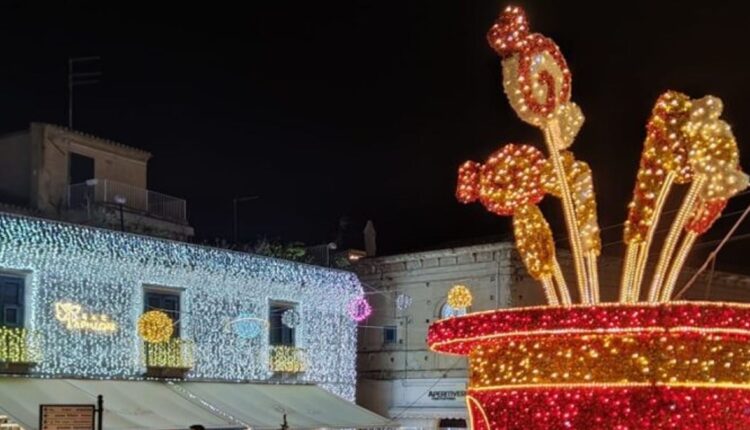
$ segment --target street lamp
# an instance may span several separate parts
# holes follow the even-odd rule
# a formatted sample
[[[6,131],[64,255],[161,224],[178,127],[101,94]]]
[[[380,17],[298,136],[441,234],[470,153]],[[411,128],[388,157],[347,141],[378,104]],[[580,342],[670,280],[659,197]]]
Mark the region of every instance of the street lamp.
[[[119,205],[120,219],[120,223],[121,231],[125,232],[124,223],[124,215],[123,208],[126,203],[127,203],[127,199],[124,195],[116,194],[113,199],[116,204]]]
[[[238,242],[238,203],[259,199],[259,196],[247,196],[243,197],[237,197],[233,199],[233,239],[235,244],[239,243]]]

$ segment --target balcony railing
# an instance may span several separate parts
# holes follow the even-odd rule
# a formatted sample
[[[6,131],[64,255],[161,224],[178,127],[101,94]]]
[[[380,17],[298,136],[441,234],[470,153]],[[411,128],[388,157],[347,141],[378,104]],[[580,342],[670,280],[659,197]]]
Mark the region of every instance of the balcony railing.
[[[11,364],[32,365],[41,361],[41,352],[40,337],[37,332],[23,328],[0,326],[0,362],[6,365]]]
[[[271,346],[269,351],[270,355],[270,368],[273,372],[294,373],[304,372],[306,368],[306,357],[305,350],[291,346]]]
[[[189,369],[193,367],[194,363],[194,343],[190,340],[175,338],[161,343],[144,343],[144,359],[146,367],[151,367],[181,369]]]
[[[95,204],[102,204],[117,207],[121,205],[128,210],[167,220],[187,224],[186,205],[185,200],[126,184],[105,179],[92,179],[84,183],[72,184],[68,186],[68,209],[88,209]]]

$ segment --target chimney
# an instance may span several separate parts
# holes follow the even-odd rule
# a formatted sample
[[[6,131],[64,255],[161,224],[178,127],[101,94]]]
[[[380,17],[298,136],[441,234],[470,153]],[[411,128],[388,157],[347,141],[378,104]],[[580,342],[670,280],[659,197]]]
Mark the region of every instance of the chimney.
[[[376,231],[373,224],[372,220],[368,220],[365,227],[363,231],[366,255],[369,257],[376,256]]]

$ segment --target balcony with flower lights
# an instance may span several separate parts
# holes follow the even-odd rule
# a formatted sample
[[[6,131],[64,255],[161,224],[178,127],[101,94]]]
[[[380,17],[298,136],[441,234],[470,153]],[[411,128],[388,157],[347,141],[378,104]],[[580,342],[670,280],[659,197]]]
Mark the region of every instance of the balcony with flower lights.
[[[0,373],[20,374],[29,372],[31,368],[41,361],[41,352],[40,337],[38,332],[24,328],[18,327],[10,327],[2,326],[0,329]]]
[[[305,372],[306,368],[306,352],[304,349],[292,346],[280,345],[275,346],[271,346],[269,350],[269,356],[270,368],[273,372],[280,373],[292,374]]]

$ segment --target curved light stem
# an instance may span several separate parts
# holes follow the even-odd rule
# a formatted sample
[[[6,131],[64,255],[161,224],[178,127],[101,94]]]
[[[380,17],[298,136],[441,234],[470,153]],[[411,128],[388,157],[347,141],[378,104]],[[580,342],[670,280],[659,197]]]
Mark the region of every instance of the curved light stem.
[[[568,288],[558,261],[555,258],[553,268],[553,276],[556,283],[558,292],[560,299],[561,305],[568,306],[572,304],[572,302]]]
[[[579,232],[572,198],[567,178],[559,152],[559,148],[563,147],[563,143],[560,133],[559,123],[555,120],[550,120],[544,129],[545,138],[550,155],[560,188],[561,198],[563,205],[564,216],[568,232],[581,302],[589,305],[592,301],[592,296],[589,290],[587,282],[587,276],[583,258],[581,240]]]
[[[585,262],[586,262],[589,279],[590,291],[593,304],[594,303],[600,303],[599,283],[597,265],[597,256],[595,251],[589,251],[585,256]]]
[[[555,291],[555,287],[551,276],[545,276],[540,279],[541,283],[542,283],[545,295],[548,305],[553,305],[551,306],[560,305]]]
[[[638,254],[635,267],[633,283],[631,287],[631,298],[634,303],[639,300],[641,288],[651,245],[655,234],[656,228],[661,217],[664,205],[670,192],[676,176],[676,172],[669,172],[665,178],[656,199],[650,224],[647,230],[645,241],[641,242],[638,247]],[[656,298],[649,297],[649,301],[655,301]]]
[[[695,177],[672,224],[668,235],[665,240],[649,291],[649,302],[655,302],[659,299],[667,270],[679,237],[683,227],[691,213],[706,180],[705,176],[701,175]]]
[[[635,266],[638,254],[639,245],[635,242],[627,245],[626,254],[624,259],[624,263],[621,276],[620,292],[619,297],[619,302],[622,303],[632,302],[632,287],[634,278]]]
[[[680,273],[689,253],[698,237],[698,233],[689,230],[684,237],[675,258],[666,281],[660,295],[660,302],[668,302],[671,298],[675,286]]]

